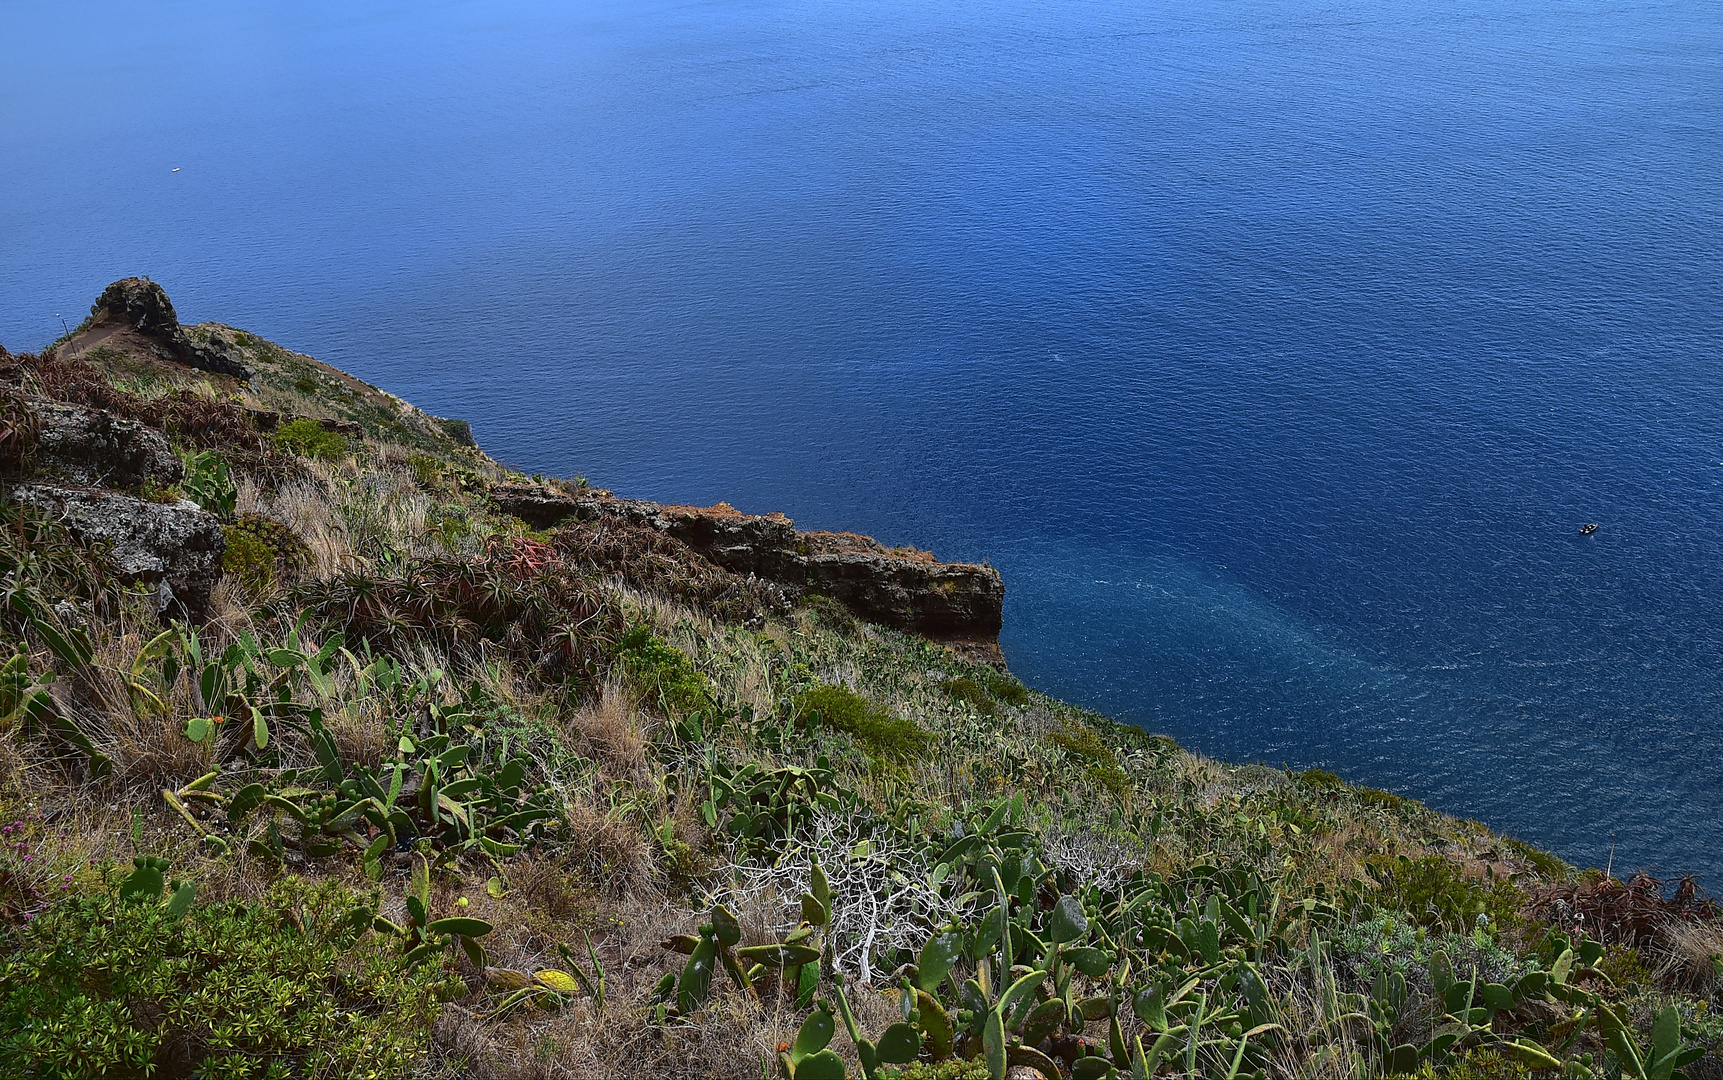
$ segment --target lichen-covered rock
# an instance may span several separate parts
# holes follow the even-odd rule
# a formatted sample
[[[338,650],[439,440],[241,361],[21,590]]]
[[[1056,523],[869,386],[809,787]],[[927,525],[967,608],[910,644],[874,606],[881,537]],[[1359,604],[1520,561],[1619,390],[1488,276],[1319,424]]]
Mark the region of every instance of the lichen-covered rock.
[[[150,341],[160,356],[203,370],[249,380],[254,374],[239,358],[236,348],[221,335],[211,335],[207,345],[193,341],[180,324],[174,307],[161,286],[145,278],[131,277],[110,284],[91,307],[90,330],[110,324],[123,325]]]
[[[940,562],[925,552],[887,548],[871,538],[846,533],[798,532],[783,514],[746,515],[725,504],[702,508],[620,499],[600,491],[563,492],[538,484],[510,483],[492,490],[501,509],[542,530],[567,520],[595,521],[608,517],[651,527],[674,537],[716,564],[738,574],[749,574],[793,589],[831,596],[865,619],[939,638],[981,643],[995,642],[1001,626],[1004,586],[993,567]]]
[[[117,417],[106,411],[74,405],[40,401],[29,403],[40,424],[34,455],[34,468],[75,485],[136,489],[148,484],[167,489],[183,479],[183,465],[160,432],[134,420]]]
[[[190,501],[156,503],[127,495],[32,483],[15,488],[11,496],[17,502],[55,516],[81,541],[105,545],[105,560],[111,573],[124,582],[161,585],[161,607],[164,612],[178,606],[194,617],[206,611],[212,589],[221,576],[225,541],[219,521]]]

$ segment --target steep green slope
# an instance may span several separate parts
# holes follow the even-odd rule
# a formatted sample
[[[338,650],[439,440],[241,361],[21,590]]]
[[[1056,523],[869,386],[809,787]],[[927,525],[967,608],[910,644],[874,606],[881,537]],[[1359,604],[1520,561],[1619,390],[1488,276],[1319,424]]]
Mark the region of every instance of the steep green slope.
[[[244,381],[150,354],[130,330],[68,341],[51,357],[0,357],[0,444],[9,494],[42,481],[41,418],[51,401],[77,404],[160,431],[188,464],[175,488],[127,497],[190,500],[223,520],[226,571],[198,618],[162,624],[154,591],[131,585],[75,528],[7,499],[0,551],[7,665],[0,681],[0,796],[7,831],[0,876],[0,1061],[9,1073],[612,1075],[1048,1075],[1496,1076],[1722,1075],[1723,925],[1704,896],[1583,872],[1484,827],[1324,773],[1221,763],[1033,692],[1003,671],[925,639],[861,621],[839,603],[730,573],[647,524],[603,514],[540,532],[501,512],[489,492],[508,473],[411,406],[262,340],[209,324],[186,331],[198,343],[217,333],[254,374]],[[136,924],[151,955],[125,953],[114,928]]]

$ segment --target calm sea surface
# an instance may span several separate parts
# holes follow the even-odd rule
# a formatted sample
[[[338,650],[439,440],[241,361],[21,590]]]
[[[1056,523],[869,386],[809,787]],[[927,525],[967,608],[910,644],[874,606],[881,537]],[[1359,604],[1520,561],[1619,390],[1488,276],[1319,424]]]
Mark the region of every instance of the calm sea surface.
[[[114,277],[146,273],[166,286],[186,321],[229,321],[326,359],[439,413],[466,416],[490,451],[523,470],[583,475],[630,496],[786,511],[803,526],[853,529],[1000,566],[1008,585],[1004,649],[1031,684],[1226,757],[1329,768],[1486,822],[1584,863],[1694,872],[1723,888],[1723,2],[1621,0],[1235,0],[504,3],[98,3],[0,2],[0,341],[15,350],[45,346]]]

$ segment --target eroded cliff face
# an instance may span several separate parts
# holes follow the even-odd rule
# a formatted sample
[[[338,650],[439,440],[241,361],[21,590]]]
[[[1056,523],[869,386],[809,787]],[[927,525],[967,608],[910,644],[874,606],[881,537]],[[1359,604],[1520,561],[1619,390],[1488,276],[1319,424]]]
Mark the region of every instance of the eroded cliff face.
[[[824,595],[839,601],[861,618],[949,642],[982,647],[983,652],[993,651],[1001,625],[1004,588],[998,571],[989,566],[941,562],[928,553],[909,549],[890,549],[868,537],[845,533],[798,531],[784,514],[746,515],[725,504],[701,508],[618,498],[597,490],[562,491],[542,484],[506,483],[492,489],[500,510],[543,530],[571,520],[591,522],[612,518],[666,533],[725,570],[766,580],[794,591]]]

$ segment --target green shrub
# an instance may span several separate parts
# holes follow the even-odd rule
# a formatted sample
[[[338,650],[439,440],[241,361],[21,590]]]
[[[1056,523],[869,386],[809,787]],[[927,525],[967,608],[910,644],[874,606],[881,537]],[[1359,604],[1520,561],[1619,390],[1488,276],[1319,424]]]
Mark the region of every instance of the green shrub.
[[[275,447],[283,452],[320,460],[334,460],[343,456],[348,450],[347,439],[339,433],[327,430],[317,419],[300,418],[281,425],[275,433],[273,439]]]
[[[1354,986],[1367,987],[1384,973],[1399,972],[1421,993],[1428,984],[1431,960],[1438,951],[1446,953],[1455,972],[1477,971],[1481,982],[1511,982],[1531,966],[1502,944],[1494,935],[1474,930],[1466,933],[1446,932],[1425,927],[1399,913],[1378,909],[1371,918],[1337,927],[1331,932],[1337,966],[1350,973]]]
[[[1637,949],[1624,945],[1608,945],[1596,966],[1618,988],[1626,989],[1632,984],[1651,985],[1654,980]]]
[[[1410,805],[1408,800],[1394,793],[1380,789],[1368,787],[1361,787],[1356,790],[1357,798],[1362,805],[1369,806],[1380,806],[1393,811],[1398,811]]]
[[[1507,848],[1534,867],[1543,876],[1552,880],[1561,881],[1569,879],[1574,874],[1574,867],[1553,854],[1519,840],[1507,839]]]
[[[986,691],[999,701],[1014,706],[1022,706],[1028,703],[1031,695],[1028,689],[1018,680],[1006,673],[992,668],[984,668],[981,673],[980,680]]]
[[[882,1080],[987,1080],[989,1070],[985,1057],[970,1059],[954,1057],[935,1063],[918,1061],[903,1065],[886,1065],[880,1073]]]
[[[809,594],[802,603],[813,617],[816,624],[822,628],[843,637],[854,637],[860,629],[861,623],[849,608],[839,601],[830,597],[818,594]]]
[[[1534,1075],[1532,1069],[1523,1062],[1491,1047],[1480,1046],[1471,1048],[1444,1063],[1441,1068],[1430,1070],[1429,1076],[1445,1080],[1513,1080]]]
[[[463,540],[475,533],[475,523],[471,514],[465,506],[451,503],[438,505],[430,509],[426,515],[427,530],[445,550],[452,553],[459,551]]]
[[[621,640],[621,656],[628,681],[638,693],[657,704],[668,715],[683,715],[712,705],[706,679],[698,672],[685,654],[653,635],[646,626],[637,626],[627,632]]]
[[[959,678],[942,684],[941,689],[954,700],[970,705],[978,713],[984,716],[992,716],[998,712],[996,701],[976,682],[968,678]]]
[[[419,453],[410,454],[406,463],[416,482],[423,489],[434,490],[440,486],[443,473],[442,461],[430,455]]]
[[[1115,765],[1098,764],[1085,769],[1085,777],[1090,783],[1117,798],[1123,798],[1129,790],[1130,784],[1127,774]]]
[[[1335,774],[1329,771],[1318,768],[1310,768],[1299,774],[1298,778],[1305,786],[1318,790],[1342,790],[1345,786],[1344,782]]]
[[[234,577],[240,585],[255,596],[264,596],[279,584],[287,584],[298,580],[310,566],[311,551],[287,525],[257,515],[247,514],[234,523],[223,527],[226,544],[222,565],[224,574]]]
[[[1471,927],[1479,915],[1485,915],[1496,925],[1515,926],[1523,924],[1524,893],[1514,885],[1503,881],[1487,882],[1466,876],[1452,860],[1439,855],[1427,855],[1414,860],[1402,856],[1384,874],[1384,901],[1425,925],[1441,924],[1465,928]]]
[[[931,744],[931,737],[911,720],[895,716],[887,709],[844,686],[823,684],[799,694],[792,706],[798,720],[816,720],[829,728],[849,734],[873,755],[881,758],[901,760],[926,751]]]
[[[1116,761],[1112,750],[1095,729],[1085,724],[1068,720],[1063,722],[1060,729],[1042,736],[1044,742],[1061,748],[1081,759],[1104,767],[1116,767]]]
[[[0,1073],[17,1076],[399,1076],[411,1073],[426,1046],[436,987],[446,979],[440,958],[412,970],[401,955],[367,933],[375,909],[333,881],[313,887],[291,878],[278,883],[265,901],[253,904],[203,904],[179,918],[162,904],[122,902],[116,891],[64,900],[27,925],[6,928],[0,946]]]

